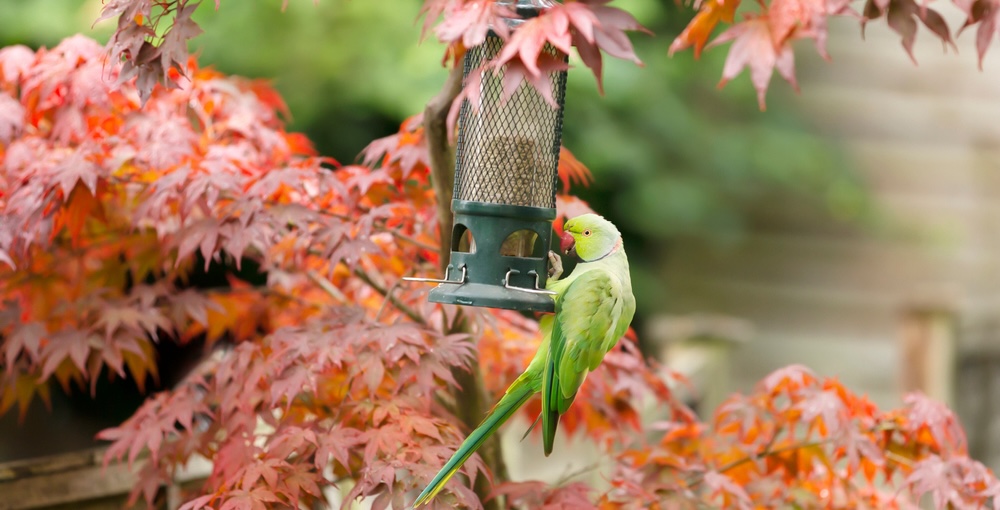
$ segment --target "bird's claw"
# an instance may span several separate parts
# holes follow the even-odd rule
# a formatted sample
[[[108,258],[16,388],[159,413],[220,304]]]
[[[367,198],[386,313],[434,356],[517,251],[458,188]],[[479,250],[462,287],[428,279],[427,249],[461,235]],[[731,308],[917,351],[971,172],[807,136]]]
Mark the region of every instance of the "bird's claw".
[[[561,276],[563,272],[561,257],[553,251],[549,251],[548,254],[549,267],[548,272],[548,280],[558,280]]]

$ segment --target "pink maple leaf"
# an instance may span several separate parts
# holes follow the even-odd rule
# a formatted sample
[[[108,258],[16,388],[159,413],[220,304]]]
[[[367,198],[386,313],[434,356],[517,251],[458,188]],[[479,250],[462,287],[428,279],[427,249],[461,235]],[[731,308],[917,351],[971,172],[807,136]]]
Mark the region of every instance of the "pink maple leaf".
[[[733,42],[726,59],[719,87],[724,86],[727,82],[740,74],[745,67],[749,67],[751,80],[758,94],[758,101],[761,111],[766,109],[765,98],[771,77],[775,68],[798,91],[798,87],[795,77],[793,49],[786,43],[775,46],[767,16],[749,15],[743,21],[732,26],[710,43],[709,47],[715,46],[728,42]]]

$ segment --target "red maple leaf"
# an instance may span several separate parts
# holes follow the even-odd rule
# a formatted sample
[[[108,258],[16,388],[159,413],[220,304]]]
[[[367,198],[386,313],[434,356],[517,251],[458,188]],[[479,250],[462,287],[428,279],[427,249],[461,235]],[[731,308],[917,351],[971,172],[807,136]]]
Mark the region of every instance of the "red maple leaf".
[[[991,43],[1000,32],[1000,0],[957,0],[953,2],[966,13],[967,18],[958,33],[975,24],[979,24],[976,34],[976,45],[980,70],[982,70],[983,59]]]
[[[946,44],[956,48],[950,34],[950,30],[944,18],[934,10],[927,7],[926,3],[918,5],[914,0],[868,0],[863,10],[862,31],[867,22],[885,15],[890,28],[902,36],[902,45],[913,62],[916,63],[912,50],[917,30],[917,21],[920,21]]]

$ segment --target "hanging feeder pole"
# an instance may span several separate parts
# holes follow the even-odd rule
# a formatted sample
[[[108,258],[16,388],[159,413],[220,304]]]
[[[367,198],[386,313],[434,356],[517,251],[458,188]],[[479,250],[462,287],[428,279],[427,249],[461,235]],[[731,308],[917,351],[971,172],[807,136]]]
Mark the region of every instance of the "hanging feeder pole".
[[[476,107],[465,99],[459,114],[452,210],[454,214],[449,262],[443,279],[411,278],[406,280],[439,284],[429,295],[430,302],[548,312],[554,311],[553,292],[545,290],[547,275],[547,257],[552,237],[551,223],[556,218],[555,199],[566,81],[566,70],[548,72],[550,91],[557,105],[554,109],[530,83],[522,79],[508,99],[503,97],[505,68],[493,69],[486,66],[502,51],[504,40],[491,31],[482,44],[467,50],[464,60],[463,83],[467,83],[471,74],[478,73],[481,103]],[[550,0],[502,0],[497,3],[517,16],[504,20],[511,31],[553,4]],[[549,57],[565,62],[567,56],[549,44],[543,50]]]

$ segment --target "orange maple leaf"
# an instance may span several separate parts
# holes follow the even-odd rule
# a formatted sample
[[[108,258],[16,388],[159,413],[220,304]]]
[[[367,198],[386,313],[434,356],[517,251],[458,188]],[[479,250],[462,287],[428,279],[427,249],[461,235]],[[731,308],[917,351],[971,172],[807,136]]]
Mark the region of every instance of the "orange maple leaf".
[[[683,31],[672,43],[668,51],[671,56],[676,52],[693,46],[695,58],[698,59],[712,32],[720,21],[733,23],[735,12],[741,0],[709,0],[700,4],[700,8],[698,13]]]
[[[53,237],[57,235],[64,229],[68,232],[72,246],[76,248],[81,246],[82,232],[88,219],[95,219],[106,222],[102,202],[81,182],[77,182],[62,208],[58,210],[54,218]],[[98,186],[96,190],[97,194],[101,194],[103,186]]]

